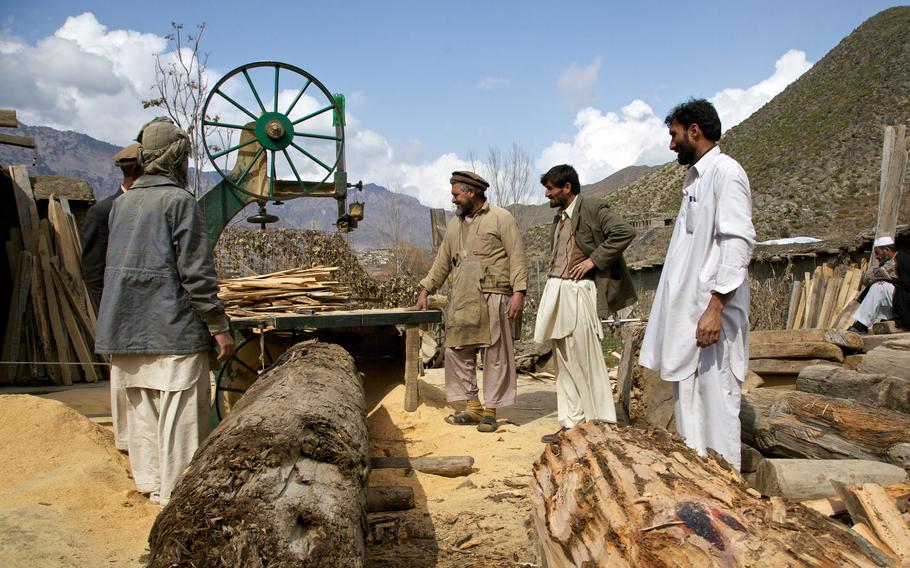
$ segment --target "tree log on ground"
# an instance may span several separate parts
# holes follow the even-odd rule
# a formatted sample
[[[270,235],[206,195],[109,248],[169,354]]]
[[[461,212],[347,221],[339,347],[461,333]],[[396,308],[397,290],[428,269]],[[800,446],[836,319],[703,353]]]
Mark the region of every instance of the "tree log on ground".
[[[797,330],[750,331],[750,346],[772,343],[778,344],[785,343],[810,342],[824,342],[836,345],[847,351],[860,351],[864,349],[863,337],[855,333],[836,329],[801,329]]]
[[[907,472],[902,468],[892,464],[868,460],[773,459],[764,459],[758,467],[754,487],[765,496],[779,496],[792,500],[807,500],[835,496],[836,492],[831,480],[850,484],[877,483],[883,485],[907,482]]]
[[[850,458],[889,461],[888,452],[892,446],[906,441],[910,436],[910,415],[873,407],[848,400],[801,392],[758,388],[743,395],[740,416],[742,427],[742,440],[768,456],[827,459],[841,459]]]
[[[882,374],[910,380],[910,339],[887,341],[882,345],[873,349],[866,354],[859,366],[859,370],[865,373]]]
[[[601,422],[587,422],[561,435],[558,444],[548,445],[534,468],[534,481],[531,487],[532,517],[548,568],[579,566],[653,567],[689,566],[891,566],[894,561],[846,528],[798,504],[774,506],[749,493],[737,474],[711,457],[703,459],[682,444],[680,439],[664,431],[611,426]]]
[[[796,383],[796,389],[800,391],[853,400],[857,402],[910,414],[910,380],[897,377],[889,377],[883,374],[875,374],[863,373],[832,365],[817,365],[808,367],[800,373]]]
[[[750,359],[820,359],[833,361],[839,363],[843,362],[844,358],[842,349],[836,345],[824,342],[795,342],[793,343],[762,343],[750,345],[749,355]]]
[[[156,520],[149,538],[151,568],[182,566],[362,566],[364,561],[365,487],[368,470],[368,440],[362,383],[351,356],[337,345],[306,341],[291,348],[252,386],[228,416],[197,451],[187,471],[180,478],[171,499]]]

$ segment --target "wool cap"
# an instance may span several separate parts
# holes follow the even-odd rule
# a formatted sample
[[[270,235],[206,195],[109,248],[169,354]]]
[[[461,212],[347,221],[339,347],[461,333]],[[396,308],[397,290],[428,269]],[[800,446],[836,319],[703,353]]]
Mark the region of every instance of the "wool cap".
[[[880,237],[874,240],[874,247],[887,247],[894,246],[895,242],[893,238],[888,236],[883,236],[885,237]]]
[[[450,180],[450,184],[455,184],[457,183],[464,184],[483,191],[489,187],[489,183],[483,178],[475,173],[467,171],[454,171]]]
[[[138,160],[139,152],[141,146],[137,143],[134,143],[120,150],[113,156],[113,160],[116,167],[124,167],[137,164]]]

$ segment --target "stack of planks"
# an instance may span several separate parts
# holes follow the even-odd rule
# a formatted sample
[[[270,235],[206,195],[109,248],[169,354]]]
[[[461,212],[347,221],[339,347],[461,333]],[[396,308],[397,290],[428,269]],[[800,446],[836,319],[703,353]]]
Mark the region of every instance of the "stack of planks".
[[[47,219],[40,220],[26,166],[14,166],[9,169],[20,228],[11,230],[10,240],[5,243],[13,282],[10,309],[5,330],[2,361],[22,363],[0,366],[0,383],[25,383],[48,377],[57,384],[68,385],[78,381],[96,382],[101,376],[99,363],[103,363],[93,352],[94,343],[95,315],[81,272],[81,243],[67,200],[49,197]]]
[[[823,363],[838,365],[855,366],[857,359],[854,355],[862,351],[864,347],[862,337],[854,333],[835,329],[802,329],[794,330],[750,331],[749,370],[762,378],[763,386],[790,389],[795,387],[797,377],[802,370],[812,365]]]
[[[349,289],[334,278],[334,273],[340,269],[337,267],[315,267],[311,268],[298,268],[255,276],[224,280],[218,283],[220,287],[219,296],[225,303],[227,313],[234,317],[255,317],[263,315],[291,315],[310,312],[337,309],[345,306],[350,298]]]
[[[804,273],[804,280],[794,282],[792,287],[787,320],[787,329],[835,328],[846,329],[853,322],[852,316],[857,306],[854,302],[860,291],[860,283],[862,275],[866,268],[866,260],[858,267],[850,266],[844,271],[836,270],[832,264],[825,264],[817,267],[813,274]]]

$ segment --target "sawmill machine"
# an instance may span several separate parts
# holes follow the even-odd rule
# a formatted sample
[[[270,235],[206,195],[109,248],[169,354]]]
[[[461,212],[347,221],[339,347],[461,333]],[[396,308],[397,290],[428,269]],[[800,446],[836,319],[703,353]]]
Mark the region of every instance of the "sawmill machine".
[[[202,136],[204,151],[222,180],[199,199],[206,221],[210,244],[214,245],[222,231],[241,210],[254,203],[258,205],[258,211],[246,219],[264,229],[267,224],[277,222],[279,218],[267,210],[267,203],[279,204],[301,197],[333,198],[337,206],[336,229],[344,233],[354,229],[363,217],[363,202],[348,202],[349,189],[362,190],[362,182],[349,183],[345,162],[345,97],[341,94],[333,94],[315,77],[301,68],[282,62],[264,61],[245,64],[231,71],[219,80],[210,91],[203,107]]]

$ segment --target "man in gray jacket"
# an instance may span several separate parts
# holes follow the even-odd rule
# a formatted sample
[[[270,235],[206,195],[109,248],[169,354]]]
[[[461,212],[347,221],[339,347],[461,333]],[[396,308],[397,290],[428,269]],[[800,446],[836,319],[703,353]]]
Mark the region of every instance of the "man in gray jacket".
[[[235,351],[223,305],[217,297],[216,275],[203,221],[194,196],[184,188],[187,176],[189,148],[187,135],[166,118],[157,118],[144,127],[138,139],[141,145],[139,161],[145,172],[113,205],[104,282],[96,329],[96,353],[111,355],[111,378],[127,392],[128,452],[137,489],[163,505],[167,503],[177,479],[188,464],[200,442],[208,434],[209,380],[208,354],[214,337],[220,352],[219,360],[227,360]]]
[[[571,165],[557,165],[540,177],[551,208],[560,208],[554,220],[551,235],[552,256],[548,270],[548,279],[540,300],[535,327],[535,340],[541,342],[552,340],[557,372],[557,417],[563,431],[587,420],[599,419],[615,422],[616,418],[613,396],[601,345],[603,333],[600,319],[634,303],[637,297],[622,254],[636,235],[634,229],[610,209],[604,200],[581,195],[578,175]],[[554,442],[557,433],[543,436],[543,442]]]

